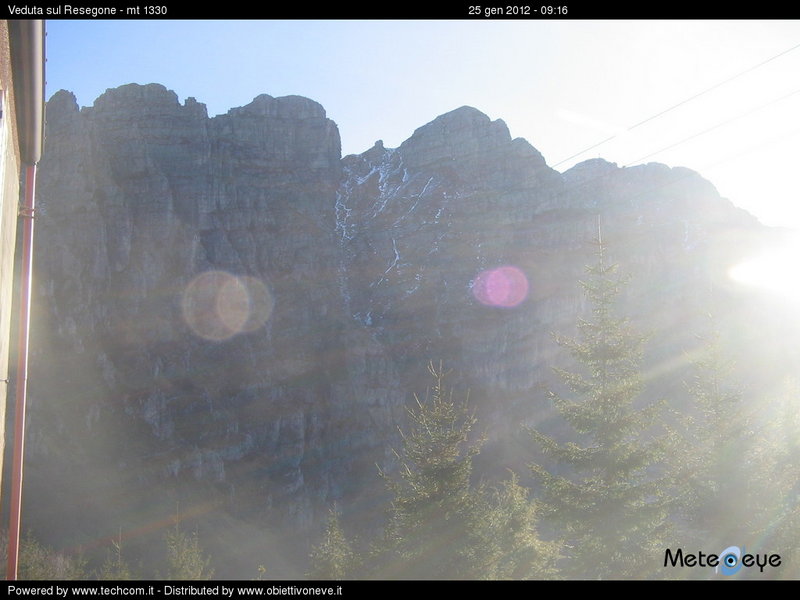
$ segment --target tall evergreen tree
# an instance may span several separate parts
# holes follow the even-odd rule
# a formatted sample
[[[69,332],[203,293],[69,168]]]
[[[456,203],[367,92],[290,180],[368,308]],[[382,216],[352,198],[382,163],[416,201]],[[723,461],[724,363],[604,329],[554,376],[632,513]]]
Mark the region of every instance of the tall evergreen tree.
[[[755,423],[743,398],[742,391],[734,382],[732,361],[724,354],[719,338],[720,333],[712,323],[711,331],[704,339],[698,355],[692,362],[693,372],[686,386],[690,400],[688,411],[680,423],[678,441],[672,456],[679,510],[682,545],[721,550],[727,546],[743,544],[751,525],[753,494],[748,490],[747,457],[753,449]]]
[[[493,489],[472,482],[472,459],[479,452],[481,440],[470,439],[476,419],[469,411],[467,401],[454,402],[452,390],[445,388],[444,380],[447,375],[441,363],[437,367],[431,362],[427,368],[435,382],[423,401],[415,394],[416,405],[409,410],[411,425],[407,431],[400,430],[403,441],[402,450],[394,453],[399,463],[398,471],[391,475],[381,472],[392,497],[387,525],[381,537],[362,555],[355,551],[343,532],[336,512],[331,513],[323,539],[311,552],[312,577],[326,579],[369,577],[384,579],[521,579],[554,577],[557,544],[541,541],[536,530],[537,513],[526,489],[520,486],[515,476]]]
[[[717,552],[731,545],[742,547],[749,553],[778,553],[784,558],[780,570],[768,572],[767,577],[798,577],[792,558],[798,556],[796,541],[800,535],[800,421],[796,408],[798,385],[791,377],[773,392],[762,390],[746,396],[736,380],[734,363],[723,351],[719,332],[713,324],[697,358],[693,363],[694,371],[686,387],[691,401],[689,413],[682,422],[680,445],[674,453],[674,470],[680,502],[681,546],[693,545]],[[748,570],[739,576],[765,577],[763,572]]]
[[[760,398],[763,422],[756,433],[752,450],[746,458],[742,474],[749,484],[748,488],[753,496],[751,517],[748,521],[751,528],[746,544],[748,552],[777,553],[782,557],[782,565],[765,575],[772,578],[800,579],[800,463],[800,413],[797,409],[797,402],[800,397],[800,384],[795,376],[788,376],[785,380],[777,383],[773,392]],[[764,578],[764,573],[754,572],[753,577]]]
[[[576,371],[557,370],[570,394],[549,393],[551,402],[574,431],[573,441],[564,443],[533,429],[531,433],[546,455],[556,463],[551,471],[538,463],[531,466],[532,471],[542,484],[542,498],[546,511],[565,539],[567,559],[561,572],[569,578],[631,578],[652,576],[661,565],[668,529],[664,482],[658,471],[666,449],[666,437],[653,430],[662,409],[660,402],[640,406],[643,387],[640,366],[645,338],[634,329],[628,320],[614,315],[614,307],[623,283],[616,265],[607,265],[604,244],[597,239],[597,264],[587,268],[588,276],[581,284],[591,306],[591,317],[578,322],[577,338],[557,337],[558,343],[569,351],[580,367]]]
[[[371,559],[371,575],[381,578],[441,579],[521,579],[554,577],[557,545],[540,540],[536,530],[537,513],[526,489],[520,486],[515,476],[493,489],[471,482],[473,457],[479,453],[481,440],[471,440],[471,433],[476,421],[465,402],[454,402],[452,390],[445,388],[444,379],[447,375],[440,362],[437,368],[432,362],[428,369],[435,382],[424,402],[415,395],[416,405],[410,412],[411,426],[408,432],[402,432],[403,448],[397,455],[401,467],[395,477],[385,476],[392,498],[389,521],[382,541],[375,546]]]
[[[470,442],[470,433],[476,420],[468,411],[466,401],[460,404],[453,401],[452,392],[444,388],[445,375],[441,362],[437,368],[430,362],[429,371],[434,380],[433,386],[424,402],[415,394],[416,406],[410,410],[411,428],[406,433],[401,430],[403,445],[401,452],[395,452],[400,464],[399,473],[393,477],[385,476],[392,498],[389,520],[384,539],[375,555],[378,577],[419,579],[472,578],[480,577],[469,567],[473,562],[468,557],[479,537],[474,530],[478,501],[471,487],[472,459],[479,452],[480,442]]]

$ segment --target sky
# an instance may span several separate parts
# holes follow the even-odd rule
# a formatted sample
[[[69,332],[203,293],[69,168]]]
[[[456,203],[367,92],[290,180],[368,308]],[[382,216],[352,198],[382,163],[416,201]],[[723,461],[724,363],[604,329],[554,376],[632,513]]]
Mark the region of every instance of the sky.
[[[303,95],[319,102],[339,127],[344,155],[366,151],[380,138],[386,147],[398,147],[415,129],[451,110],[467,104],[508,125],[512,137],[524,137],[543,154],[548,164],[562,172],[578,162],[600,157],[624,167],[653,161],[693,169],[713,183],[720,193],[770,226],[800,227],[800,21],[689,21],[685,20],[605,21],[199,21],[62,21],[47,21],[47,98],[60,89],[72,90],[81,106],[90,106],[106,89],[129,83],[160,83],[176,92],[181,102],[190,96],[207,105],[210,117],[248,103],[257,95]]]

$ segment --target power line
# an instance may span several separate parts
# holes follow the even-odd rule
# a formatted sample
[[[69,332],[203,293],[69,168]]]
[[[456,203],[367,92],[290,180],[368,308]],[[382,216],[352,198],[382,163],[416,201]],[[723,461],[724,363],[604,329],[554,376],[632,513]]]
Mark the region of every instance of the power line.
[[[723,122],[701,132],[692,135],[682,140],[630,163],[623,165],[612,173],[608,172],[590,177],[581,181],[579,185],[583,187],[607,179],[611,175],[631,166],[636,162],[685,142],[726,124],[755,112],[794,95],[800,93],[799,89]],[[748,147],[737,153],[708,164],[705,168],[709,169],[738,158],[765,146],[768,146],[789,138],[800,133],[800,128],[795,128],[776,137]],[[647,189],[627,194],[624,198],[633,198],[652,193],[655,190],[667,187],[694,176],[696,171],[690,171],[685,174],[669,181],[648,187]],[[558,196],[567,196],[573,192],[564,188]]]
[[[711,169],[727,162],[748,154],[763,147],[772,145],[790,138],[800,133],[800,127],[795,128],[795,129],[784,132],[777,136],[754,145],[749,146],[738,152],[716,161],[708,164],[702,169]]]
[[[673,148],[733,122],[750,115],[799,93],[800,89],[797,89],[787,94],[725,120],[702,131],[698,132],[669,145],[632,161],[627,162],[624,166],[630,166],[665,151]]]
[[[718,83],[651,116],[630,126],[623,132],[612,135],[550,166],[554,168],[595,148],[600,146],[624,133],[630,132],[640,126],[666,114],[673,110],[690,102],[734,80],[763,66],[780,57],[800,48],[800,43],[777,54]]]

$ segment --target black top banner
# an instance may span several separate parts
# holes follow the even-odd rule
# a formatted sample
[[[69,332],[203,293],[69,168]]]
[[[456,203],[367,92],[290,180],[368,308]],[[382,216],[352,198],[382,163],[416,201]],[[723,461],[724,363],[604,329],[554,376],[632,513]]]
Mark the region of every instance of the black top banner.
[[[665,19],[800,19],[800,2],[766,3],[717,3],[675,2],[619,3],[581,0],[576,2],[486,2],[475,1],[434,3],[379,2],[364,4],[325,1],[320,3],[287,2],[237,3],[216,2],[202,3],[173,2],[169,0],[156,0],[151,3],[128,0],[57,2],[50,0],[31,2],[7,2],[1,6],[6,19],[17,19],[272,19],[413,20],[496,20]]]

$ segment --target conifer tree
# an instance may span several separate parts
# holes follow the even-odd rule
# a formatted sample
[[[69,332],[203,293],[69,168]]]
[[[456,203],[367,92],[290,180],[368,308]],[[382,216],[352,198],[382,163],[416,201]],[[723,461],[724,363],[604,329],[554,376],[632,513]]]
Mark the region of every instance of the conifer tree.
[[[680,537],[684,545],[701,544],[705,547],[722,549],[730,545],[743,544],[748,531],[753,508],[753,496],[748,490],[747,473],[747,456],[752,454],[755,422],[743,400],[743,394],[734,382],[732,362],[723,353],[719,338],[720,334],[712,322],[711,332],[705,337],[700,353],[693,361],[693,373],[686,385],[690,400],[688,414],[682,419],[678,444],[673,453],[673,463],[681,525],[685,530]]]
[[[87,562],[82,555],[70,556],[56,551],[40,542],[28,532],[21,541],[17,576],[19,580],[81,580],[87,578]],[[4,530],[0,536],[0,546],[3,552],[0,556],[3,566],[3,576],[5,576],[5,570],[7,550],[7,531]]]
[[[628,320],[614,315],[614,307],[623,283],[615,265],[606,264],[604,243],[597,239],[597,264],[587,268],[588,276],[581,284],[591,306],[591,317],[578,321],[578,333],[575,339],[558,337],[557,342],[569,351],[580,367],[573,371],[556,369],[569,392],[568,396],[551,391],[549,396],[556,409],[573,430],[572,440],[564,443],[534,430],[530,432],[546,456],[556,462],[552,471],[537,463],[530,467],[540,481],[544,507],[567,544],[563,574],[570,578],[625,578],[646,577],[658,572],[668,530],[664,480],[660,476],[660,464],[665,452],[666,438],[652,430],[662,408],[660,403],[639,406],[643,387],[640,366],[645,338],[634,329]]]
[[[489,494],[485,495],[486,505],[479,513],[483,517],[477,521],[483,526],[484,540],[474,555],[475,570],[488,579],[549,579],[557,577],[556,563],[560,549],[560,543],[543,541],[537,532],[538,514],[535,503],[530,500],[528,490],[520,485],[516,475],[512,474],[511,478],[503,482]]]
[[[392,496],[387,525],[381,537],[362,555],[356,552],[342,531],[337,512],[331,513],[322,542],[313,549],[311,556],[312,569],[310,576],[323,579],[370,577],[383,579],[518,579],[554,577],[557,544],[540,540],[536,530],[537,513],[526,489],[520,486],[515,475],[494,489],[472,482],[472,459],[478,454],[482,441],[471,438],[476,419],[468,410],[468,401],[456,402],[443,381],[447,375],[441,363],[437,366],[430,362],[427,369],[435,382],[423,401],[415,394],[415,406],[408,410],[411,424],[407,431],[400,430],[403,442],[401,452],[394,451],[400,465],[396,474],[381,473]]]
[[[167,532],[165,539],[167,550],[167,578],[173,580],[210,580],[213,576],[214,572],[210,565],[211,558],[206,556],[200,544],[197,533],[187,534],[181,530],[178,521],[173,529]]]
[[[410,431],[402,432],[403,446],[401,452],[395,452],[400,464],[399,473],[393,477],[385,476],[392,498],[389,520],[384,539],[373,557],[375,576],[382,578],[438,579],[453,578],[480,578],[471,568],[475,563],[468,558],[479,538],[475,527],[477,498],[471,487],[472,459],[479,452],[480,442],[470,442],[470,434],[476,418],[468,412],[467,402],[456,404],[451,392],[444,387],[445,372],[440,361],[438,368],[431,362],[428,369],[435,382],[424,402],[414,394],[416,406],[408,411],[411,422]]]
[[[97,575],[97,579],[104,580],[130,580],[134,579],[130,568],[122,555],[122,533],[120,529],[118,537],[112,541],[113,550],[108,553]]]
[[[754,553],[758,552],[780,554],[782,561],[781,566],[766,574],[769,578],[800,579],[800,470],[800,412],[797,408],[797,402],[800,397],[800,382],[792,375],[776,383],[774,391],[757,398],[756,404],[760,405],[761,420],[754,434],[752,447],[741,466],[740,479],[746,482],[750,497],[748,525],[749,529],[742,544],[747,544],[747,552]],[[765,574],[749,569],[754,578],[764,578]]]
[[[680,447],[674,452],[674,469],[679,499],[682,546],[697,545],[716,552],[734,544],[751,553],[776,553],[782,556],[783,566],[768,576],[797,577],[798,572],[791,559],[798,555],[796,541],[800,535],[800,422],[796,408],[799,387],[792,377],[778,384],[775,393],[760,389],[757,394],[745,395],[734,374],[734,363],[723,351],[719,332],[713,324],[698,357],[693,363],[694,371],[687,385],[690,401],[690,413],[681,423]],[[745,571],[739,576],[765,577],[761,572]]]
[[[351,545],[347,539],[341,526],[339,515],[336,510],[331,510],[327,521],[323,539],[318,545],[313,548],[310,558],[312,567],[309,575],[312,579],[329,580],[338,580],[356,577],[358,566],[358,558]]]

